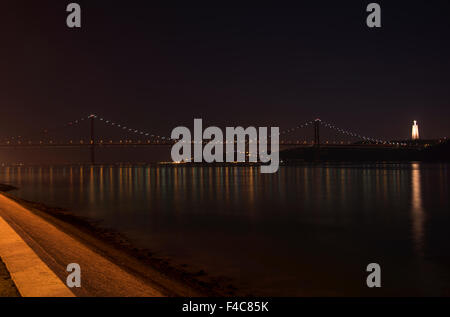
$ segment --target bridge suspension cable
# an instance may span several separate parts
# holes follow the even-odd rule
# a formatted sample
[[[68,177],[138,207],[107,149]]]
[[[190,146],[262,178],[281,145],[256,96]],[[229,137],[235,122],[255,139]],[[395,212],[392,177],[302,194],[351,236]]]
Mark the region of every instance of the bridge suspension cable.
[[[42,129],[39,133],[24,135],[8,136],[3,139],[7,142],[20,141],[24,140],[28,138],[39,136],[43,134],[49,134],[47,133],[52,132],[68,127],[73,127],[78,125],[89,119],[89,116],[85,116],[87,117],[82,117],[72,121],[66,122],[63,124],[59,126],[50,128],[46,128]]]
[[[325,122],[321,120],[319,120],[320,124],[325,127],[336,131],[342,134],[360,139],[366,141],[377,142],[375,143],[393,144],[389,141],[383,140],[365,136],[362,135],[351,131],[340,128],[333,124]]]
[[[308,126],[313,124],[313,121],[307,121],[295,127],[283,130],[279,132],[279,136],[288,134],[303,128],[309,127]],[[253,142],[258,141],[258,138],[254,139],[250,139],[249,142]],[[272,137],[270,133],[267,137],[268,137],[269,140]]]
[[[94,118],[98,118],[100,122],[104,123],[106,125],[120,129],[126,132],[132,133],[137,135],[146,136],[163,140],[170,140],[170,137],[167,137],[149,133],[149,132],[138,129],[132,128],[124,124],[118,123],[93,114],[90,117],[94,116]]]
[[[295,127],[281,131],[280,134],[281,135],[288,134],[303,128],[305,128],[311,125],[313,125],[314,122],[312,121],[306,121],[306,122]]]
[[[22,135],[13,136],[9,136],[4,138],[5,142],[19,142],[24,141],[27,139],[45,134],[45,135],[58,130],[69,127],[75,127],[83,123],[88,121],[93,118],[97,119],[102,122],[106,125],[120,129],[126,132],[138,135],[150,137],[162,140],[170,140],[170,137],[167,137],[149,133],[149,132],[138,129],[132,128],[124,124],[118,123],[104,118],[95,114],[90,114],[90,115],[79,118],[75,120],[69,121],[59,126],[55,127],[42,129],[41,132],[24,136]]]
[[[47,134],[60,129],[68,127],[74,127],[88,121],[93,118],[102,123],[108,126],[113,127],[124,132],[140,136],[150,137],[159,140],[168,141],[172,140],[170,136],[163,136],[155,134],[151,134],[150,132],[143,130],[134,128],[127,125],[110,120],[96,114],[90,114],[90,115],[82,117],[72,121],[67,122],[59,126],[48,129],[43,129],[41,133]],[[333,124],[317,119],[315,120],[310,120],[291,128],[280,131],[279,134],[280,138],[287,135],[302,129],[315,126],[314,125],[317,120],[322,126],[344,135],[366,141],[387,144],[392,145],[392,142],[380,139],[365,136],[358,133],[341,128]],[[22,142],[26,141],[27,136],[17,135],[19,136],[11,136],[4,138],[8,143],[17,141]],[[248,142],[254,142],[259,139],[253,139]],[[39,136],[36,134],[28,137],[34,137]],[[268,137],[270,140],[271,136],[269,133]]]

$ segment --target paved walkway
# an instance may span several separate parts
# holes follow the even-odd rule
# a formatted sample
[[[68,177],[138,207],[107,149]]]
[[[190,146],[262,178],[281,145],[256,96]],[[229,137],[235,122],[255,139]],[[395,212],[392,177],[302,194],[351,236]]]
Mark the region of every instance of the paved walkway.
[[[92,250],[77,240],[10,199],[0,194],[0,255],[7,266],[20,292],[24,296],[79,296],[131,296],[135,297],[146,296],[160,296],[164,295],[156,287],[128,272]],[[65,285],[67,275],[66,268],[69,263],[78,263],[81,268],[82,287],[69,290]]]
[[[73,297],[74,295],[54,273],[36,254],[10,226],[0,217],[0,255],[5,263],[8,270],[13,280],[21,295],[25,297]]]

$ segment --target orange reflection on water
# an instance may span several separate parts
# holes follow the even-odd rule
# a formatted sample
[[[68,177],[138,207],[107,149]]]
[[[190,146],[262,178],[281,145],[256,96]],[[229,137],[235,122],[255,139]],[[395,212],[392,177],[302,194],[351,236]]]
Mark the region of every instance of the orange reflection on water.
[[[412,185],[412,199],[411,203],[412,209],[412,231],[416,249],[419,255],[423,255],[424,231],[424,226],[425,216],[423,207],[422,203],[421,180],[421,172],[419,163],[412,163],[412,177],[411,181]]]

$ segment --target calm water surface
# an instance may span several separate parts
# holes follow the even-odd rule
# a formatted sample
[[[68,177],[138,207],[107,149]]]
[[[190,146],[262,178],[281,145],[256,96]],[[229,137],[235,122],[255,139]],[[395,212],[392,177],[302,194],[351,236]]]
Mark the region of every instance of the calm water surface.
[[[261,174],[257,167],[154,167],[132,166],[126,167],[108,166],[0,167],[0,183],[13,184],[20,188],[14,195],[30,200],[43,202],[48,205],[64,207],[79,215],[102,221],[103,226],[115,229],[127,235],[136,245],[150,249],[160,256],[168,257],[178,264],[187,264],[194,269],[203,269],[212,277],[229,277],[234,285],[249,294],[274,295],[450,295],[450,209],[449,164],[412,164],[334,165],[283,167],[274,175]],[[374,261],[382,266],[382,288],[375,290],[366,288],[366,265]]]

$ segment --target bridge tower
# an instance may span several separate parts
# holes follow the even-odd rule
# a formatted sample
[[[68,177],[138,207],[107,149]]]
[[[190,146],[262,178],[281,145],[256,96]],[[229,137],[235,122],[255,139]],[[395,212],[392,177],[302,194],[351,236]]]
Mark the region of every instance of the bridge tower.
[[[94,124],[96,115],[92,114],[89,116],[90,120],[90,144],[91,144],[90,148],[91,164],[95,164],[95,135]]]
[[[314,122],[314,145],[317,147],[321,146],[320,145],[320,132],[319,130],[321,121],[318,117]]]

